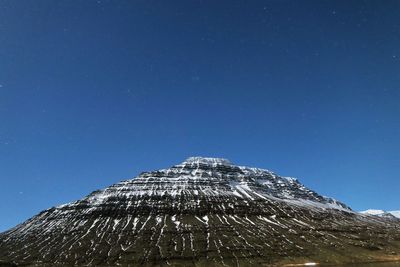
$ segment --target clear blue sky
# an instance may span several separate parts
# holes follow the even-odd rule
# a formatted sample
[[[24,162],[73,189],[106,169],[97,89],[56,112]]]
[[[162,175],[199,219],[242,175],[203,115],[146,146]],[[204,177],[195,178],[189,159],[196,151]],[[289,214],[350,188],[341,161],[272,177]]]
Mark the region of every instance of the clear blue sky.
[[[341,200],[356,210],[371,208],[400,209],[400,140],[400,1],[392,1],[108,1],[26,1],[2,0],[0,7],[0,231],[8,229],[46,208],[81,198],[92,191],[136,175],[142,171],[168,167],[190,156],[210,156],[225,157],[236,163],[270,169],[282,175],[298,177],[302,183],[318,192]]]

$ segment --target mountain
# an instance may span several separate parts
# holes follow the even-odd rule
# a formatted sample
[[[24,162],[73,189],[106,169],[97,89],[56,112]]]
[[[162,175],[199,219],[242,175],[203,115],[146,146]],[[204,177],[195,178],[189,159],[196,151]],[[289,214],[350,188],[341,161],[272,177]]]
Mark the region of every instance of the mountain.
[[[383,217],[393,218],[400,219],[400,211],[387,211],[381,210],[369,209],[365,211],[362,211],[359,213],[363,214],[376,216]]]
[[[264,169],[238,166],[225,159],[192,157],[179,164],[166,169],[142,173],[135,178],[123,181],[101,190],[95,191],[80,200],[48,209],[12,229],[0,234],[0,262],[45,266],[87,265],[96,266],[159,266],[163,265],[186,266],[251,266],[275,264],[316,262],[329,263],[400,259],[400,224],[387,218],[360,214],[351,210],[348,206],[331,198],[325,197],[304,186],[295,178],[283,177]]]

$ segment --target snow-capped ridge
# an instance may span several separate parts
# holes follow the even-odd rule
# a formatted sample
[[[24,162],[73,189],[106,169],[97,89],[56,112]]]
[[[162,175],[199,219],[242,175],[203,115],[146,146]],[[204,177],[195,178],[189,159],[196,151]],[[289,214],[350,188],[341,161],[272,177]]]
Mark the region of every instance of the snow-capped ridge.
[[[399,218],[400,220],[400,211],[387,211],[375,209],[369,209],[364,211],[358,212],[362,214],[375,216],[382,217],[392,217]]]
[[[363,214],[375,215],[379,215],[385,213],[385,211],[383,210],[373,209],[369,209],[367,210],[359,212]]]
[[[302,200],[295,203],[302,206],[352,211],[349,207],[342,203],[331,198],[322,196],[302,184],[295,178],[281,176],[265,169],[234,165],[229,160],[221,158],[199,157],[190,157],[180,164],[164,169],[153,171],[143,172],[138,177],[121,182],[110,187],[93,193],[86,198],[89,204],[97,206],[109,202],[110,200],[122,197],[127,198],[166,197],[176,199],[182,198],[182,196],[198,198],[202,196],[209,198],[217,197],[234,201],[238,198],[242,200],[264,200],[271,199],[293,203],[294,200]]]
[[[400,219],[400,210],[396,210],[398,211],[388,211],[389,213],[396,217]]]
[[[238,168],[247,173],[256,173],[254,174],[266,173],[274,175],[275,174],[271,171],[267,169],[262,168],[237,165],[228,159],[224,158],[213,157],[209,157],[193,156],[195,157],[190,157],[185,160],[179,164],[175,165],[176,167],[195,166],[200,166],[200,165],[213,167],[222,166],[236,168]],[[290,177],[282,177],[287,179],[288,180],[297,180],[296,178]]]
[[[204,157],[197,156],[193,157],[190,157],[188,158],[179,165],[192,164],[196,164],[215,165],[233,165],[232,162],[227,159],[223,158]]]

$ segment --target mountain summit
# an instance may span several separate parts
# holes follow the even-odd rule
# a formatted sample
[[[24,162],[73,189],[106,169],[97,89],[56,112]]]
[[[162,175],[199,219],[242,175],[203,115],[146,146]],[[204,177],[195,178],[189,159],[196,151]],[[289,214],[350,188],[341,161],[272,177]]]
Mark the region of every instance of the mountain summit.
[[[111,265],[134,266],[140,265],[221,266],[248,266],[264,264],[310,262],[308,261],[337,263],[378,259],[391,259],[400,253],[400,226],[398,222],[381,217],[368,216],[354,212],[346,205],[331,198],[325,197],[304,186],[295,178],[280,176],[268,170],[236,165],[226,159],[216,158],[191,157],[181,163],[166,169],[142,173],[135,178],[123,181],[101,190],[95,191],[80,200],[46,210],[0,235],[0,261],[20,264],[59,265]]]
[[[189,157],[189,158],[185,160],[182,164],[186,164],[189,163],[194,164],[198,164],[215,165],[233,165],[228,159],[220,158],[202,157]]]

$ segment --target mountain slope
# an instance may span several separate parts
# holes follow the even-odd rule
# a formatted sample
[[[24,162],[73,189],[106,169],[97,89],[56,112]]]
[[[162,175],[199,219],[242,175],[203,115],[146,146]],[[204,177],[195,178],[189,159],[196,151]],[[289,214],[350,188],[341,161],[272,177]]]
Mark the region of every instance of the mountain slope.
[[[169,264],[191,266],[252,266],[262,264],[290,262],[346,262],[376,259],[393,259],[400,253],[400,225],[384,218],[361,215],[352,211],[347,205],[330,198],[324,197],[302,185],[297,179],[280,176],[264,169],[237,166],[224,159],[194,157],[170,168],[142,173],[138,177],[115,184],[105,189],[96,191],[80,200],[46,210],[23,223],[0,235],[0,260],[22,264],[59,265],[117,265],[128,266]]]

